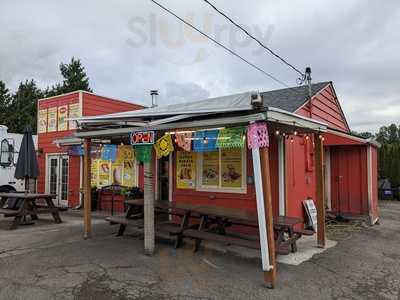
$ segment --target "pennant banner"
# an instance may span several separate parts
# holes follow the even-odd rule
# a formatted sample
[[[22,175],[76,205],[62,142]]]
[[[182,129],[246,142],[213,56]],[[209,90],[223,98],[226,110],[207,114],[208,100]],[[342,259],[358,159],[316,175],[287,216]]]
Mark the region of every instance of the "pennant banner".
[[[167,156],[172,152],[174,151],[174,148],[171,136],[170,134],[167,134],[165,135],[159,139],[157,141],[154,145],[154,149],[156,150],[156,154],[158,159],[162,157],[163,156]]]
[[[135,152],[135,156],[139,162],[143,163],[150,162],[152,157],[152,150],[153,146],[151,145],[138,145],[134,147]]]
[[[182,133],[176,133],[175,136],[176,140],[176,144],[185,151],[188,152],[192,151],[191,150],[192,134],[192,132],[184,132]]]
[[[254,123],[249,125],[248,128],[247,132],[248,148],[251,149],[256,149],[264,147],[269,147],[269,139],[267,125],[264,121],[263,123]]]
[[[219,133],[217,141],[217,147],[221,149],[238,148],[243,148],[245,143],[245,138],[246,128],[244,127],[236,127],[234,128],[229,128],[220,130]]]
[[[217,150],[216,143],[218,136],[218,130],[213,130],[209,131],[198,131],[194,133],[193,142],[193,151],[196,152],[208,152],[215,151]]]
[[[114,162],[116,161],[117,157],[117,145],[116,145],[107,144],[103,146],[102,159],[107,161],[110,160]]]

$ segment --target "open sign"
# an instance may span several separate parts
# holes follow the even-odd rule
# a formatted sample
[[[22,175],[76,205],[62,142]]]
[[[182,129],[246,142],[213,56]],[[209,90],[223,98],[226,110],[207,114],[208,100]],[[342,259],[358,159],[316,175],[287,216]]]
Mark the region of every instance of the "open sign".
[[[155,135],[154,131],[145,131],[141,132],[132,132],[130,135],[130,141],[131,145],[147,145],[154,144],[155,140],[155,138],[154,140]]]

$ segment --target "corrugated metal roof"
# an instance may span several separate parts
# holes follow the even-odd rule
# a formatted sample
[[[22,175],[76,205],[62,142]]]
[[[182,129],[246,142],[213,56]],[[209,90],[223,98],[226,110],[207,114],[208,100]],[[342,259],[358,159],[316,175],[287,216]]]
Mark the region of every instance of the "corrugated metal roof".
[[[139,110],[117,113],[105,115],[79,118],[75,120],[81,121],[90,120],[124,119],[150,117],[175,115],[186,114],[185,115],[207,113],[215,113],[229,111],[231,112],[236,111],[252,110],[251,99],[251,95],[256,92],[247,92],[238,94],[214,98],[211,98],[199,101],[189,102],[156,107]]]

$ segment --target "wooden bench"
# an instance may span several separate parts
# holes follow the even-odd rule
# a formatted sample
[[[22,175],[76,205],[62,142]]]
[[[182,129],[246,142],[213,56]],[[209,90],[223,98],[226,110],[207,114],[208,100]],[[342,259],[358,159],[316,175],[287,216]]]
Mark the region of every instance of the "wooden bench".
[[[188,229],[183,231],[183,236],[196,239],[195,247],[194,252],[198,251],[200,246],[201,240],[207,240],[211,241],[224,243],[224,244],[240,246],[253,249],[260,249],[260,240],[249,240],[237,237],[228,236],[210,232],[196,230],[194,229]],[[289,254],[290,251],[289,246],[283,247],[277,247],[277,244],[275,242],[276,249],[276,253],[281,254]]]
[[[313,230],[301,229],[300,230],[296,229],[294,230],[294,234],[300,235],[300,237],[303,235],[307,236],[311,236],[315,234],[315,232]]]
[[[127,226],[130,225],[137,227],[143,227],[143,219],[138,219],[128,218],[124,216],[111,216],[104,218],[112,225],[119,224],[120,226],[119,230],[118,231],[117,236],[122,236]]]

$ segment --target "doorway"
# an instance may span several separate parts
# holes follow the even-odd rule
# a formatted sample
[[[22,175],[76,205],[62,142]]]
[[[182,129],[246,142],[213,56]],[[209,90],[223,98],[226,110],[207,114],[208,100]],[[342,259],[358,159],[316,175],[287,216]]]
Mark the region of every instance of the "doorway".
[[[157,176],[158,180],[158,200],[163,201],[170,201],[170,156],[166,156],[168,157],[163,157],[158,160]]]
[[[69,163],[69,159],[68,155],[62,154],[55,154],[53,155],[48,155],[47,160],[47,165],[46,170],[47,174],[46,181],[46,190],[48,193],[57,195],[55,199],[55,205],[59,207],[68,207],[68,179]]]

